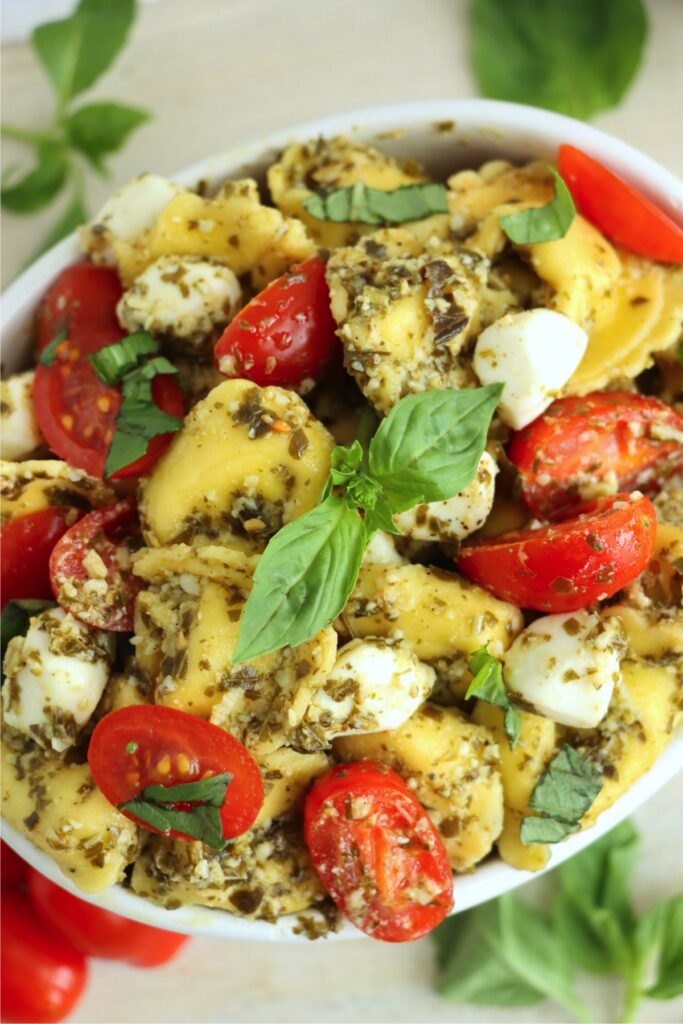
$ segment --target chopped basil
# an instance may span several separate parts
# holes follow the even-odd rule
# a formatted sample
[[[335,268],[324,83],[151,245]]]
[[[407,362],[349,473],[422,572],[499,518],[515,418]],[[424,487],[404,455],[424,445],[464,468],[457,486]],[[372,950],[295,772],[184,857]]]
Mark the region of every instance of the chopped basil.
[[[316,219],[338,222],[352,222],[378,225],[383,224],[396,224],[423,219],[433,214],[448,213],[447,188],[441,183],[419,183],[404,186],[388,191],[368,187],[360,180],[352,186],[310,196],[303,201],[304,209]]]
[[[173,786],[149,785],[136,797],[119,805],[119,809],[127,812],[162,832],[178,831],[198,839],[214,849],[222,850],[230,844],[223,837],[220,809],[224,803],[228,785],[233,777],[227,772],[209,778]],[[197,803],[191,810],[181,810],[171,805],[186,802]]]
[[[576,209],[571,195],[563,179],[554,168],[548,167],[555,179],[555,194],[552,200],[543,206],[528,209],[501,217],[499,222],[508,238],[515,244],[526,245],[553,241],[563,238],[571,226],[576,215]]]
[[[4,660],[6,649],[9,642],[13,637],[24,635],[28,630],[30,618],[47,608],[54,607],[56,602],[36,599],[15,599],[8,602],[3,609],[0,618],[1,642],[1,656],[0,660]]]
[[[601,773],[568,744],[564,744],[559,753],[554,757],[537,783],[529,801],[529,807],[540,813],[543,817],[527,816],[522,821],[520,835],[522,843],[553,843],[578,830],[581,817],[591,806],[602,788]]]
[[[38,360],[39,364],[48,367],[52,365],[56,356],[57,349],[62,342],[68,337],[68,333],[66,329],[62,329],[55,335],[42,352]]]
[[[504,713],[504,726],[510,747],[514,749],[518,741],[522,725],[521,712],[511,701],[503,679],[501,662],[487,652],[486,645],[474,653],[469,662],[469,669],[474,677],[466,693],[466,698],[475,697],[500,708]]]
[[[120,341],[106,346],[88,357],[102,382],[110,386],[116,385],[126,373],[136,368],[144,356],[157,353],[159,348],[159,343],[146,332],[141,331],[127,336]]]

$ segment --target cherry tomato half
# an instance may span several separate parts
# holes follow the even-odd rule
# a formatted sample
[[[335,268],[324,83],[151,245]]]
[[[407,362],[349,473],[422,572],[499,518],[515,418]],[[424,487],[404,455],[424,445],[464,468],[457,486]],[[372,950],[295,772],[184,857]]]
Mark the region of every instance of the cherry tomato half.
[[[216,726],[185,712],[165,706],[139,705],[124,708],[106,715],[97,725],[91,738],[88,759],[93,778],[105,796],[115,807],[135,797],[147,786],[157,784],[172,786],[227,772],[232,775],[220,813],[224,838],[229,839],[241,835],[252,826],[263,803],[263,784],[257,764],[243,745],[228,733]],[[159,831],[124,811],[127,816],[148,830]],[[171,830],[170,837],[185,839],[192,838]]]
[[[674,221],[638,190],[581,150],[569,145],[560,145],[558,153],[558,168],[580,212],[607,237],[630,251],[654,260],[675,263],[683,263],[683,228]]]
[[[342,913],[358,928],[374,938],[390,942],[410,941],[424,936],[443,920],[453,905],[453,876],[443,842],[424,809],[398,775],[384,765],[372,761],[333,766],[315,782],[306,799],[304,817],[305,838],[313,864],[323,884]]]
[[[49,563],[52,590],[60,605],[91,627],[120,632],[127,632],[133,629],[135,597],[143,585],[141,579],[133,574],[130,568],[131,547],[140,536],[140,530],[135,499],[129,498],[113,505],[91,511],[65,533],[53,548]],[[98,581],[99,585],[94,587],[91,581]]]
[[[618,491],[626,491],[664,480],[683,466],[683,415],[657,399],[631,393],[617,391],[591,394],[584,397],[568,396],[555,401],[543,415],[512,437],[507,456],[520,473],[524,502],[536,516],[543,517],[566,512],[582,504],[581,485],[603,481],[608,475],[616,474]]]
[[[0,882],[3,887],[8,886],[13,887],[20,886],[28,880],[30,869],[28,864],[9,846],[4,841],[0,841]]]
[[[29,894],[35,910],[40,917],[75,948],[85,955],[123,961],[140,967],[153,967],[169,962],[188,940],[188,936],[160,929],[130,920],[78,898],[31,868],[29,880]]]
[[[325,279],[325,262],[318,257],[311,257],[272,282],[237,314],[217,343],[215,353],[218,369],[228,377],[244,377],[261,386],[270,385],[300,387],[307,380],[317,381],[323,369],[339,349],[340,343],[335,333],[336,325],[330,311],[329,292]]]
[[[43,298],[37,315],[38,349],[39,354],[62,330],[82,334],[84,329],[115,332],[120,331],[116,313],[116,306],[123,293],[123,288],[115,270],[109,267],[83,263],[68,266],[60,273]]]
[[[73,508],[51,507],[11,519],[0,530],[0,546],[2,607],[11,600],[26,598],[34,598],[42,600],[51,600],[53,595],[50,583],[49,560],[54,546],[79,516]]]
[[[655,508],[650,499],[636,494],[621,494],[582,506],[577,517],[536,529],[511,532],[461,549],[457,562],[462,574],[500,598],[523,608],[554,613],[572,612],[611,596],[634,579],[645,569],[654,551],[657,523]]]
[[[84,956],[34,914],[28,895],[18,890],[5,889],[2,894],[0,913],[2,929],[2,943],[0,947],[0,986],[2,993],[2,1021],[31,1024],[35,1022],[57,1022],[67,1016],[77,1003],[85,985],[87,976],[87,965]]]

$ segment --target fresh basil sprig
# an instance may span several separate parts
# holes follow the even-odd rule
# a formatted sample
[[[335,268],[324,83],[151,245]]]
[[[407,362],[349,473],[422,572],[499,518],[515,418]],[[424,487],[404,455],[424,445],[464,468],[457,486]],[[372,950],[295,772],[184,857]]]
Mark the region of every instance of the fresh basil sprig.
[[[592,805],[602,787],[601,773],[568,744],[564,744],[559,752],[551,761],[537,783],[529,800],[529,807],[544,816],[527,816],[522,819],[520,837],[523,844],[542,843],[557,843],[571,833],[578,831],[581,817]]]
[[[4,175],[1,199],[4,208],[19,214],[33,213],[48,205],[68,185],[71,190],[69,201],[41,247],[42,252],[87,219],[84,198],[84,174],[78,160],[81,156],[102,176],[108,175],[104,159],[120,149],[132,131],[150,119],[148,113],[142,109],[110,101],[99,101],[69,109],[72,101],[96,82],[110,66],[124,45],[136,15],[136,0],[81,0],[70,17],[40,25],[33,33],[32,46],[56,93],[56,107],[52,123],[46,131],[34,131],[3,124],[1,130],[3,136],[33,149],[34,166],[17,181],[11,173]]]
[[[471,656],[468,667],[474,677],[466,693],[466,699],[474,697],[500,708],[504,713],[504,726],[510,747],[513,751],[519,739],[522,723],[521,713],[511,700],[503,679],[501,662],[487,652],[486,645],[478,650]]]
[[[555,169],[549,166],[548,169],[555,178],[555,195],[547,204],[501,217],[500,224],[509,239],[516,244],[525,245],[553,241],[564,237],[574,221],[576,210],[572,197],[563,179]]]
[[[398,224],[423,219],[437,213],[448,213],[447,188],[441,183],[419,183],[401,186],[389,191],[377,189],[367,186],[360,180],[351,186],[309,196],[303,202],[304,209],[316,219],[337,222],[365,223],[374,225],[387,224]]]
[[[230,844],[223,837],[220,809],[224,803],[228,786],[233,776],[227,772],[209,778],[173,786],[151,785],[144,788],[138,796],[119,805],[119,810],[126,811],[165,834],[171,830],[184,833],[202,841],[207,845],[219,851],[224,849]],[[197,805],[190,810],[182,810],[170,805],[189,802]]]
[[[451,498],[473,480],[486,443],[488,427],[502,389],[498,384],[476,389],[431,391],[403,398],[381,424],[365,449],[358,439],[350,447],[333,449],[330,475],[319,506],[285,526],[272,538],[259,562],[243,615],[233,661],[240,662],[310,639],[341,612],[355,584],[365,548],[377,528],[397,533],[392,516],[421,503]]]
[[[37,599],[14,599],[7,602],[0,616],[1,643],[0,662],[4,659],[7,646],[12,637],[26,635],[31,617],[48,608],[55,606],[56,602]]]

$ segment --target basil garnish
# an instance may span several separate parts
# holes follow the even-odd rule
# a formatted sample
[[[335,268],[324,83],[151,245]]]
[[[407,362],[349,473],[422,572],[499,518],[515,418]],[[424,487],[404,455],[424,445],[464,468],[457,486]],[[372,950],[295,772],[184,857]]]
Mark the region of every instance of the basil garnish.
[[[526,816],[522,821],[520,833],[521,843],[556,843],[569,834],[578,831],[580,818],[592,805],[602,787],[601,773],[570,745],[565,744],[549,765],[537,783],[529,801],[529,807],[539,812],[543,817]]]
[[[468,667],[474,677],[466,693],[466,698],[475,697],[500,708],[504,713],[504,726],[510,747],[514,749],[518,740],[522,725],[521,713],[511,700],[503,679],[501,662],[487,652],[486,645],[478,650],[471,656]]]
[[[36,599],[15,599],[9,601],[2,610],[0,618],[1,644],[0,661],[4,659],[7,646],[13,637],[25,635],[28,629],[30,618],[47,608],[54,607],[56,602]]]
[[[146,332],[142,331],[127,336],[120,341],[106,346],[88,357],[95,369],[101,381],[111,386],[117,384],[127,372],[137,367],[143,356],[157,353],[159,349],[159,343]]]
[[[138,796],[119,805],[118,809],[129,813],[162,832],[177,831],[191,836],[220,851],[230,844],[223,837],[220,809],[224,805],[227,788],[232,778],[231,774],[226,772],[209,778],[173,786],[151,785],[142,790]],[[190,810],[182,810],[170,805],[189,802],[197,805]]]
[[[315,219],[338,222],[353,222],[377,225],[384,224],[398,224],[422,219],[437,213],[448,213],[447,188],[441,183],[418,183],[404,186],[388,191],[368,187],[360,180],[352,186],[333,190],[329,192],[309,196],[303,202],[304,209]]]
[[[62,342],[68,337],[68,333],[66,329],[62,329],[57,333],[44,349],[39,357],[38,364],[48,367],[52,365],[56,356],[57,349]]]
[[[555,179],[555,194],[552,200],[543,206],[528,209],[501,217],[499,223],[510,240],[516,244],[525,245],[552,241],[564,238],[576,215],[576,209],[571,195],[563,179],[554,168],[548,167]]]

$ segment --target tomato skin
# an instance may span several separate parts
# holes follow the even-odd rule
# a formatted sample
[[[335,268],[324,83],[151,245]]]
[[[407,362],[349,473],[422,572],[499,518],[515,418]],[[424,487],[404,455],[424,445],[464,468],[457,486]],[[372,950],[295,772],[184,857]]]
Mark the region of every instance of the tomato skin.
[[[318,381],[325,366],[341,348],[336,333],[336,325],[329,308],[329,292],[325,279],[325,262],[316,255],[299,264],[271,283],[239,312],[228,326],[217,343],[215,351],[217,368],[228,377],[243,377],[261,386],[273,385],[299,387],[306,380]]]
[[[389,942],[412,941],[425,935],[444,919],[453,905],[453,875],[442,840],[423,808],[400,777],[385,765],[369,761],[334,766],[316,780],[306,799],[304,814],[304,835],[313,864],[323,884],[341,911],[358,928],[374,938]],[[426,904],[412,898],[407,891],[414,888],[429,892],[431,900]],[[352,811],[354,800],[361,809],[357,817]],[[357,896],[362,891],[367,892],[359,907]]]
[[[665,479],[683,466],[683,441],[674,439],[659,440],[657,436],[675,432],[683,439],[683,415],[657,399],[626,392],[603,392],[580,397],[570,396],[555,401],[543,415],[513,436],[506,454],[520,473],[523,500],[535,516],[542,517],[565,514],[582,503],[580,492],[580,480],[600,481],[616,471],[618,490],[623,492]]]
[[[155,967],[170,961],[188,940],[188,936],[160,929],[136,922],[80,899],[31,868],[28,882],[31,901],[38,916],[81,953],[88,956],[123,961],[138,967]]]
[[[656,512],[651,500],[641,495],[618,494],[580,507],[577,517],[536,529],[510,532],[461,549],[456,562],[462,574],[500,598],[521,607],[548,613],[561,613],[575,611],[611,596],[638,576],[646,567],[654,552],[657,523]]]
[[[159,784],[168,786],[195,781],[210,771],[213,775],[228,771],[232,776],[220,814],[225,839],[235,838],[249,829],[257,817],[264,800],[263,784],[258,766],[251,755],[239,741],[219,727],[186,712],[160,705],[140,705],[120,709],[103,717],[93,731],[88,754],[88,761],[93,779],[106,798],[115,806],[135,797],[148,785]],[[123,810],[126,815],[144,828],[159,833],[156,829]],[[157,767],[164,757],[169,761],[168,770],[158,771]],[[173,830],[168,833],[172,838],[193,839]],[[132,742],[138,745],[135,753],[129,753],[126,748]],[[183,772],[178,765],[178,756],[188,763]]]
[[[37,316],[38,340],[38,353],[42,351],[60,331],[68,329],[70,333],[84,334],[83,327],[87,330],[120,332],[115,309],[124,291],[115,269],[104,266],[82,263],[66,267],[57,277],[43,298]]]
[[[630,184],[579,149],[565,144],[558,148],[558,169],[571,193],[579,212],[607,237],[628,250],[654,260],[671,263],[683,263],[683,229],[649,199]]]
[[[3,887],[8,886],[13,887],[22,886],[28,879],[30,869],[28,864],[8,845],[3,841],[0,840],[0,883]]]
[[[53,596],[50,583],[49,560],[54,546],[74,522],[78,515],[75,510],[63,507],[49,507],[9,520],[0,530],[0,546],[2,606],[13,599],[32,598],[43,600],[51,600]]]
[[[61,1021],[69,1014],[79,1000],[87,979],[87,966],[84,956],[50,928],[34,914],[28,895],[17,890],[5,889],[2,894],[0,913],[2,928],[2,944],[0,948],[0,987],[2,991],[2,1021],[24,1024]]]

